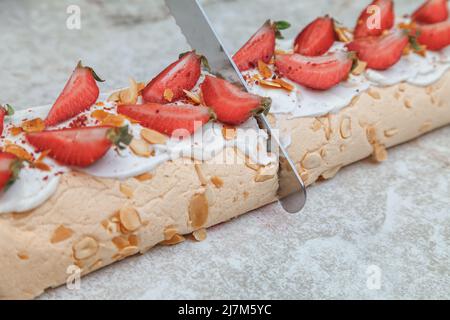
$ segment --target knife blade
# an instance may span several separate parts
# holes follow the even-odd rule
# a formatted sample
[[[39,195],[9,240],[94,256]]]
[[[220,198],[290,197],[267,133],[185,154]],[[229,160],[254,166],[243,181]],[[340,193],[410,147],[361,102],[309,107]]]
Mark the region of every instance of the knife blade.
[[[191,47],[206,57],[212,70],[223,78],[232,83],[240,85],[246,92],[250,91],[246,82],[212,26],[203,8],[197,0],[165,0],[166,4],[181,30]],[[261,129],[265,129],[269,136],[268,147],[268,152],[275,152],[279,155],[280,161],[279,182],[278,198],[284,210],[290,213],[296,213],[302,210],[306,202],[306,189],[304,183],[301,178],[287,152],[281,144],[278,136],[271,126],[267,118],[264,114],[259,114],[256,118]]]

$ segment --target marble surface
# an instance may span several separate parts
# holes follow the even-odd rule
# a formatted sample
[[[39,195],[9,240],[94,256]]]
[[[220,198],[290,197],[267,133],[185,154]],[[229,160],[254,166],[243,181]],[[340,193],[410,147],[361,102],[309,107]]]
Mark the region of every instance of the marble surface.
[[[175,247],[159,247],[142,256],[131,258],[82,279],[81,290],[71,291],[63,287],[46,293],[41,299],[205,299],[266,299],[317,299],[340,298],[347,299],[448,298],[450,294],[450,135],[450,127],[446,127],[407,144],[391,149],[388,162],[378,165],[364,161],[343,169],[335,179],[309,188],[309,203],[301,215],[284,214],[278,204],[268,206],[210,230],[206,241],[201,243],[187,242]],[[94,67],[107,82],[101,86],[104,91],[126,85],[130,76],[140,79],[149,79],[181,52],[189,48],[161,1],[91,0],[1,0],[0,5],[0,66],[0,102],[23,107],[52,103],[78,60]],[[206,10],[228,48],[234,52],[268,17],[289,20],[293,23],[292,36],[303,25],[318,15],[330,13],[342,22],[352,24],[365,2],[348,0],[331,1],[205,0]],[[71,4],[78,4],[82,11],[82,30],[67,30],[65,23],[67,18],[66,7]],[[420,1],[396,1],[399,13],[411,11]]]

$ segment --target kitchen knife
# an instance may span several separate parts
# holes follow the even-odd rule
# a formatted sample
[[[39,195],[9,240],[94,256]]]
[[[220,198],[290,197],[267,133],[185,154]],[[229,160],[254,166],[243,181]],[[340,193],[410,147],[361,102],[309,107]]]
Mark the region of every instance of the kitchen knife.
[[[249,91],[247,84],[243,77],[214,30],[207,16],[202,7],[197,0],[166,0],[165,2],[191,47],[203,55],[207,57],[210,67],[214,72],[230,82],[241,86],[245,91]],[[280,158],[279,185],[278,196],[279,200],[283,208],[290,213],[296,213],[302,210],[306,202],[306,188],[292,161],[281,144],[276,132],[272,129],[267,117],[263,114],[256,116],[260,128],[265,129],[269,136],[268,151],[277,153]]]

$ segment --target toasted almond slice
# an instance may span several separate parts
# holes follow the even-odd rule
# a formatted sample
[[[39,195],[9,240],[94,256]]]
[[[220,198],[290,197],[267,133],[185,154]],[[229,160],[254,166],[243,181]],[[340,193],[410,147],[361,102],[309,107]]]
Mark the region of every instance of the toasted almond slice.
[[[223,180],[219,177],[215,176],[211,178],[211,182],[215,185],[216,188],[222,188],[224,184]]]
[[[142,224],[140,216],[136,209],[135,209],[131,207],[125,207],[121,209],[119,214],[120,220],[121,225],[129,232],[133,232],[140,228]]]
[[[23,160],[30,162],[33,162],[34,159],[32,154],[31,154],[23,148],[17,145],[13,144],[8,144],[4,149],[5,152],[10,153],[14,155],[20,159]]]
[[[73,230],[62,225],[60,225],[54,232],[50,240],[51,243],[54,244],[62,242],[70,238],[73,234],[74,233]]]
[[[147,158],[152,156],[152,149],[151,147],[146,141],[138,139],[133,139],[130,144],[129,146],[133,153],[137,155],[138,156]]]
[[[271,78],[273,74],[268,65],[261,60],[259,60],[258,63],[258,70],[260,74],[263,78]]]
[[[173,226],[169,226],[165,228],[164,233],[164,238],[166,241],[171,239],[176,235],[178,234],[178,230],[174,227]]]
[[[178,234],[175,234],[171,239],[163,241],[161,244],[163,245],[170,246],[175,245],[181,243],[185,241],[185,238],[182,236]]]
[[[367,62],[363,61],[362,61],[358,59],[356,63],[357,63],[356,67],[352,70],[352,74],[357,76],[360,75],[366,70],[367,66]]]
[[[272,88],[278,89],[283,88],[281,84],[272,81],[264,80],[259,80],[259,85],[263,87],[270,88],[274,89]]]
[[[392,137],[398,134],[399,133],[399,129],[393,128],[394,129],[385,130],[384,133],[385,137]]]
[[[154,130],[143,128],[140,134],[143,139],[147,142],[151,144],[158,144],[162,145],[166,143],[168,139],[168,137]]]
[[[119,92],[119,103],[122,104],[136,104],[139,94],[139,87],[137,82],[132,78],[130,78],[130,87]]]
[[[42,152],[41,153],[36,161],[37,162],[41,162],[48,156],[51,151],[50,150],[46,150]]]
[[[131,199],[133,196],[134,192],[133,188],[129,186],[130,185],[124,183],[120,183],[120,187],[119,187],[122,194],[124,194],[127,198]]]
[[[150,173],[145,173],[141,175],[135,177],[135,179],[141,182],[149,181],[149,180],[153,179],[153,175]]]
[[[102,121],[112,114],[107,112],[103,110],[96,110],[91,113],[91,117],[99,121]]]
[[[276,176],[277,172],[277,166],[275,165],[270,165],[262,167],[258,170],[258,172],[255,178],[255,182],[260,182],[258,183],[264,182],[270,180]]]
[[[276,79],[274,79],[273,82],[279,84],[281,87],[282,88],[288,91],[294,91],[295,88],[294,85],[293,85],[282,79],[278,78]]]
[[[170,88],[166,88],[164,91],[163,95],[165,100],[169,102],[172,102],[174,95],[173,91]]]
[[[388,154],[385,146],[377,143],[373,145],[373,160],[377,162],[383,162],[387,160],[388,156]]]
[[[101,121],[101,124],[107,126],[122,127],[124,124],[125,120],[124,116],[111,114]]]
[[[91,237],[87,236],[75,244],[73,246],[73,255],[75,259],[80,260],[84,260],[89,258],[93,256],[98,252],[99,246],[97,241]]]
[[[200,242],[206,240],[207,236],[207,232],[206,229],[201,229],[193,232],[193,236],[196,241]]]
[[[51,171],[51,167],[45,163],[43,162],[34,162],[32,165],[32,167],[42,171]]]
[[[30,133],[37,132],[41,132],[45,130],[45,124],[43,120],[39,118],[36,118],[22,123],[21,127],[24,132]]]
[[[376,100],[380,100],[381,98],[381,96],[379,92],[373,89],[371,89],[368,91],[368,95],[372,97],[372,98]]]
[[[119,251],[120,251],[129,246],[129,241],[125,238],[122,236],[118,236],[120,237],[115,237],[111,240],[112,242],[116,247]]]
[[[117,91],[113,93],[107,98],[108,103],[109,102],[119,102],[120,100],[120,92],[122,91]]]
[[[209,206],[207,198],[203,192],[202,194],[198,194],[194,195],[190,202],[189,209],[189,215],[191,226],[196,229],[203,227],[206,223],[208,219],[209,211]]]
[[[338,37],[339,41],[346,43],[349,43],[351,40],[351,32],[347,28],[336,25],[335,26],[335,31]]]
[[[229,127],[225,126],[222,129],[222,134],[225,140],[230,141],[235,139],[237,135],[237,129],[233,127]]]
[[[136,246],[128,246],[120,251],[120,254],[125,257],[128,257],[137,254],[139,252],[139,248]]]
[[[200,96],[192,92],[187,90],[183,90],[186,95],[193,103],[197,104],[201,104],[201,101]]]
[[[10,130],[11,134],[14,136],[16,136],[23,132],[22,128],[20,127],[12,127]]]

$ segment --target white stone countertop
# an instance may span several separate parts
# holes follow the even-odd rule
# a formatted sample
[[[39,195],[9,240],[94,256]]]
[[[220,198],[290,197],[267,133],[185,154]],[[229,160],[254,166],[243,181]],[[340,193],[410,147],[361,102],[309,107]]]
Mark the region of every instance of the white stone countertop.
[[[299,215],[286,215],[276,203],[209,230],[207,240],[201,243],[187,242],[174,247],[159,247],[142,256],[134,257],[108,267],[82,279],[81,290],[73,291],[63,288],[49,291],[41,299],[347,299],[450,298],[450,127],[446,127],[409,143],[390,150],[388,162],[377,165],[364,161],[343,169],[335,179],[310,187],[307,208]],[[43,0],[1,0],[0,5],[0,102],[25,107],[52,103],[79,59],[96,69],[97,73],[108,81],[100,87],[104,91],[126,86],[130,76],[140,80],[148,80],[181,53],[189,48],[160,0]],[[367,1],[339,0],[306,0],[298,1],[276,0],[204,0],[208,14],[230,51],[235,51],[268,18],[289,20],[294,26],[287,35],[294,36],[302,25],[328,12],[342,22],[352,24]],[[82,17],[82,30],[66,29],[67,5],[80,5]],[[398,13],[411,12],[422,1],[396,0]],[[381,288],[371,287],[371,281],[379,271]]]

